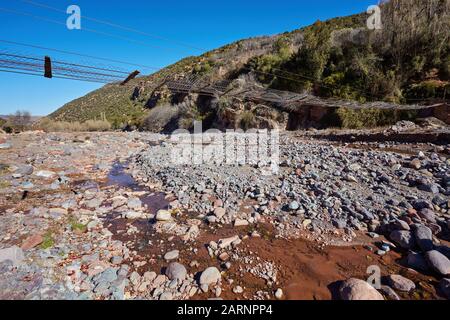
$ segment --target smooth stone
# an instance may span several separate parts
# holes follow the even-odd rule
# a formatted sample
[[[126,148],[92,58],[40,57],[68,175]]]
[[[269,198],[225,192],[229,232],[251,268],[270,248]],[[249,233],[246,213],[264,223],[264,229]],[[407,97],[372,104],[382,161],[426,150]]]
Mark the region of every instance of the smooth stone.
[[[436,250],[430,250],[432,251],[428,251],[425,255],[427,261],[431,268],[440,274],[444,276],[446,276],[450,275],[450,260],[444,255],[438,251]]]
[[[238,235],[235,236],[223,239],[220,239],[218,243],[219,247],[219,248],[223,249],[228,247],[234,242],[240,239]]]
[[[142,217],[142,213],[133,211],[129,211],[123,214],[123,215],[126,219],[133,220],[138,219]]]
[[[6,249],[0,249],[0,262],[6,261],[8,260],[12,262],[13,266],[17,266],[22,263],[24,259],[25,259],[24,254],[22,249],[16,246],[12,246],[14,247],[4,248]]]
[[[383,294],[390,300],[394,300],[397,301],[401,300],[397,293],[390,287],[385,285],[382,285],[380,289]]]
[[[390,233],[390,239],[401,247],[405,249],[409,249],[415,246],[415,242],[411,232],[410,231],[400,230],[396,230]]]
[[[275,294],[275,298],[279,300],[282,299],[283,295],[283,293],[282,288],[281,290],[280,288],[276,290]]]
[[[234,226],[237,227],[244,226],[248,226],[249,224],[250,223],[246,220],[242,219],[236,219],[234,223]]]
[[[173,260],[178,258],[179,256],[179,250],[173,250],[169,252],[168,252],[164,255],[164,259],[167,260]]]
[[[344,300],[384,300],[383,296],[373,287],[365,281],[355,278],[351,278],[343,282],[339,290],[341,298]]]
[[[208,285],[218,283],[221,279],[221,274],[219,270],[215,267],[210,267],[206,269],[202,272],[202,273],[199,280],[200,285]]]
[[[156,220],[158,221],[162,221],[162,222],[166,221],[170,221],[172,219],[171,214],[169,211],[165,210],[159,210],[156,215]]]
[[[215,207],[214,214],[218,219],[220,219],[226,214],[226,210],[224,208],[220,207],[216,208]]]
[[[142,203],[140,199],[138,198],[129,198],[127,202],[127,206],[132,209],[138,209],[142,207]]]
[[[187,271],[185,267],[181,264],[176,262],[171,262],[166,269],[165,273],[167,277],[171,280],[177,279],[178,280],[185,280],[185,279],[187,275]]]
[[[292,201],[289,205],[289,209],[292,211],[298,210],[300,208],[300,204],[296,201]]]
[[[396,290],[400,291],[407,292],[413,291],[416,287],[413,281],[404,277],[400,275],[389,275],[387,278],[387,282],[389,286]]]
[[[422,225],[418,225],[414,231],[414,234],[417,245],[425,252],[432,250],[434,246],[433,245],[433,234],[431,229],[426,226]]]
[[[56,175],[55,173],[51,171],[41,170],[39,171],[35,174],[35,175],[39,177],[46,178],[50,178]]]
[[[37,234],[29,237],[23,242],[21,247],[23,251],[24,250],[29,250],[39,245],[43,242],[43,238],[42,235],[38,234]]]
[[[173,300],[173,294],[170,292],[164,292],[160,295],[159,300],[163,300],[167,301],[169,300]]]
[[[427,208],[423,208],[425,209],[421,209],[418,213],[419,216],[427,221],[432,223],[436,223],[436,220],[434,211]]]

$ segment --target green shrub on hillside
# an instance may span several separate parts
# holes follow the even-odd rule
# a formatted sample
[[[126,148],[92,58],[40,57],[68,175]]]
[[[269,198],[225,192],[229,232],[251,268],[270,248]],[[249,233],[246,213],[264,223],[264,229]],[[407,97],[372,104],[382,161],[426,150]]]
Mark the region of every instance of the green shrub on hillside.
[[[337,126],[348,129],[358,129],[371,128],[383,126],[392,125],[401,120],[413,120],[417,115],[417,111],[390,110],[376,109],[360,109],[338,108],[336,112],[338,123],[334,124]]]
[[[239,124],[240,128],[244,130],[248,130],[254,128],[256,124],[255,117],[255,115],[250,111],[245,111],[240,115]]]
[[[46,132],[88,132],[103,131],[107,131],[111,130],[112,126],[108,121],[104,120],[89,120],[85,122],[81,123],[76,121],[74,122],[60,121],[55,121],[49,118],[43,118],[36,127]]]

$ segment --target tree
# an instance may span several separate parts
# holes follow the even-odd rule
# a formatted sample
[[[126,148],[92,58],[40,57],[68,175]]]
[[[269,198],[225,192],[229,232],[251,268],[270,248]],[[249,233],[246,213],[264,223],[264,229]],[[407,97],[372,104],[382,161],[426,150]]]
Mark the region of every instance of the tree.
[[[8,122],[5,126],[10,126],[12,132],[13,131],[20,132],[26,130],[31,124],[31,113],[28,111],[21,111],[19,110],[15,112],[15,114],[10,116]]]

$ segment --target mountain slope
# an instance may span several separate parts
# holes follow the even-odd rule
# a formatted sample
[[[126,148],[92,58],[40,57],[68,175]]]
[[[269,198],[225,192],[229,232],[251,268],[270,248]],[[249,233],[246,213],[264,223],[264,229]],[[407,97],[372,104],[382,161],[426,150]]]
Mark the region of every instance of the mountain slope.
[[[152,75],[133,80],[126,86],[111,84],[67,104],[49,116],[55,120],[78,121],[99,118],[103,115],[117,127],[129,123],[143,125],[146,129],[158,131],[164,128],[190,127],[193,120],[206,120],[212,126],[236,126],[236,121],[242,126],[259,125],[262,118],[282,122],[283,115],[278,113],[271,105],[257,105],[234,98],[209,99],[195,95],[178,95],[157,87],[164,75],[173,74],[180,76],[191,74],[203,75],[213,81],[240,79],[266,87],[297,92],[308,91],[316,95],[326,97],[336,97],[361,101],[385,100],[400,103],[415,103],[432,99],[446,99],[449,91],[450,61],[449,54],[450,0],[392,0],[382,5],[383,30],[368,30],[366,26],[367,14],[359,14],[347,17],[332,19],[324,22],[318,21],[314,25],[280,35],[242,40],[196,57],[189,57]],[[390,115],[383,114],[383,121],[396,120]],[[169,110],[168,105],[176,106]],[[346,114],[341,112],[338,118]],[[339,124],[345,122],[338,119]],[[145,116],[148,120],[143,122]]]

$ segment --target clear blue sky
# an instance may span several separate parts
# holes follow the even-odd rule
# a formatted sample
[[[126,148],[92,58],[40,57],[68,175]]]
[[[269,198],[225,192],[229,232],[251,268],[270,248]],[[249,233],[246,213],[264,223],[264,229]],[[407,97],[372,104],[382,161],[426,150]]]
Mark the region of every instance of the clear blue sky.
[[[292,30],[313,23],[318,19],[323,20],[365,11],[369,5],[376,4],[377,0],[231,0],[224,1],[204,0],[167,0],[163,1],[149,0],[95,0],[34,0],[64,10],[71,4],[79,5],[83,15],[127,26],[149,33],[206,49],[213,49],[234,41],[244,38],[262,35],[270,35]],[[201,54],[198,50],[186,48],[170,42],[149,38],[82,19],[82,27],[94,29],[144,42],[149,45],[137,44],[81,30],[68,30],[65,26],[36,20],[31,17],[15,15],[0,11],[0,39],[22,42],[132,62],[149,66],[162,67],[175,62],[183,57]],[[9,114],[19,109],[28,110],[34,115],[46,115],[68,102],[102,86],[101,85],[68,80],[48,79],[31,76],[0,73],[0,114]],[[18,0],[0,0],[0,7],[29,13],[65,23],[68,15],[29,5]],[[0,43],[0,48],[40,56],[49,55],[56,58],[73,62],[100,63],[94,60],[23,47],[4,44]],[[124,69],[132,71],[132,66],[120,65]],[[144,74],[152,72],[143,69]],[[165,47],[156,48],[150,46]]]

